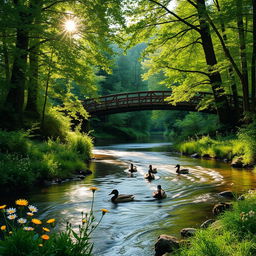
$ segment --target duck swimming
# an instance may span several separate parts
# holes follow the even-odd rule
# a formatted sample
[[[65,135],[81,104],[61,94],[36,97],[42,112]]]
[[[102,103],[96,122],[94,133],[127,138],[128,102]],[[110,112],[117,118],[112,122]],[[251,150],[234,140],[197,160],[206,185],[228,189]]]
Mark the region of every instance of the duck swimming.
[[[165,192],[161,187],[161,185],[158,185],[157,187],[157,191],[155,192],[153,192],[153,197],[157,199],[163,199],[167,197],[167,196]]]
[[[189,169],[180,169],[180,165],[178,164],[174,167],[177,168],[176,173],[179,174],[189,174]]]
[[[108,195],[114,194],[114,195],[111,199],[112,202],[115,203],[127,202],[135,200],[134,199],[134,195],[120,194],[119,194],[118,190],[114,189],[116,190],[114,190]]]
[[[149,171],[152,173],[157,173],[157,168],[153,168],[152,165],[149,165]]]
[[[154,174],[151,174],[153,173],[149,170],[147,174],[144,175],[144,178],[150,180],[154,180],[155,178]]]
[[[136,165],[135,167],[132,163],[130,166],[130,169],[128,171],[131,173],[137,172],[137,170]]]

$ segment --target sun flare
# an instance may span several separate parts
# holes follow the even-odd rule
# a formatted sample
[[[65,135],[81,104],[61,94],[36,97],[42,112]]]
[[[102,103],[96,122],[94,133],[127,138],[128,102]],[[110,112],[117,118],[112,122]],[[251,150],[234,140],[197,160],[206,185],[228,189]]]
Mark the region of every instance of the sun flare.
[[[66,20],[64,24],[64,27],[67,32],[72,33],[76,31],[77,29],[77,25],[75,21],[70,19],[68,20]]]

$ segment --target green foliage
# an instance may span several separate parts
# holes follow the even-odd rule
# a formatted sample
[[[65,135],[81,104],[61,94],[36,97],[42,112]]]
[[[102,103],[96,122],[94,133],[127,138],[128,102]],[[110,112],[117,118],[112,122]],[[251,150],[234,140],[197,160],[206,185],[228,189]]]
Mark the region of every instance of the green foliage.
[[[67,140],[70,151],[75,152],[85,159],[88,160],[92,155],[92,150],[93,146],[91,137],[84,133],[80,133],[70,132],[67,137]]]
[[[254,120],[254,121],[245,127],[241,128],[238,133],[238,139],[243,145],[243,156],[245,163],[250,163],[255,162],[256,158],[256,120]]]
[[[52,138],[54,139],[59,138],[63,141],[66,137],[68,133],[70,130],[70,125],[71,121],[69,117],[57,111],[53,108],[46,113],[45,118],[44,124],[42,129],[41,130],[42,135],[46,137],[47,138]]]
[[[233,210],[227,211],[220,216],[217,225],[214,224],[206,229],[197,231],[195,237],[190,239],[190,245],[186,246],[182,246],[179,250],[174,253],[174,256],[251,256],[256,254],[256,241],[255,237],[256,231],[256,217],[255,213],[256,205],[255,200],[256,196],[255,191],[249,191],[249,194],[245,195],[246,200],[234,202]]]
[[[49,139],[45,142],[38,142],[29,139],[27,133],[17,132],[10,132],[0,131],[0,135],[3,139],[0,144],[0,186],[6,189],[16,187],[22,190],[30,188],[33,184],[46,180],[44,179],[63,178],[68,178],[76,171],[86,169],[86,165],[85,161],[91,157],[92,147],[92,140],[88,135],[75,132],[69,132],[65,138],[66,142],[56,141]]]
[[[14,188],[24,190],[31,188],[32,184],[34,184],[37,179],[39,175],[38,170],[33,169],[32,163],[30,158],[28,157],[23,157],[19,155],[13,154],[4,154],[0,153],[0,184],[1,188],[8,188],[12,189]]]

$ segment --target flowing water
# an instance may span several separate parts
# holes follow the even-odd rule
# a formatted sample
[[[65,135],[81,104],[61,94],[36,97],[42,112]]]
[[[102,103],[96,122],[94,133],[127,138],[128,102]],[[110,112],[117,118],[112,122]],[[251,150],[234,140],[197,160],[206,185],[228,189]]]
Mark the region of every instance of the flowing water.
[[[154,255],[154,244],[158,236],[163,233],[171,235],[179,236],[180,229],[187,227],[197,227],[205,220],[212,217],[211,210],[214,203],[226,200],[218,196],[219,192],[230,189],[238,193],[248,190],[256,185],[256,176],[253,172],[245,170],[237,170],[230,168],[227,164],[211,160],[192,159],[170,152],[170,143],[133,143],[96,147],[94,151],[95,157],[90,167],[94,174],[88,176],[82,181],[65,183],[48,187],[32,194],[28,200],[36,203],[41,213],[41,218],[58,218],[58,228],[62,230],[67,220],[77,226],[81,223],[81,211],[89,211],[92,192],[87,189],[92,186],[100,188],[95,193],[95,201],[94,206],[96,219],[100,219],[101,213],[100,209],[105,208],[111,211],[105,215],[93,236],[95,256],[149,256]],[[114,189],[118,189],[122,193],[135,195],[135,201],[119,204],[113,204],[110,200],[111,196],[108,194]],[[152,199],[152,193],[159,183],[169,196],[165,199],[160,201]],[[156,180],[149,182],[142,176],[147,172],[149,163],[157,168]],[[189,175],[176,175],[174,166],[179,163],[183,167],[191,169]],[[130,163],[134,163],[139,171],[131,178],[127,171]]]

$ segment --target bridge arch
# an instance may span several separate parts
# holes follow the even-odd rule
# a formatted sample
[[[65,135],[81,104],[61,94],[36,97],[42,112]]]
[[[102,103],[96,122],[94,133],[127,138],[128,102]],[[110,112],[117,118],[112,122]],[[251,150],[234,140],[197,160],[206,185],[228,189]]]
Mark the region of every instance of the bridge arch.
[[[206,98],[210,99],[213,94],[205,92],[200,92],[195,95],[190,101],[177,103],[176,105],[172,105],[165,100],[167,97],[171,96],[171,91],[140,91],[138,92],[131,92],[115,94],[108,95],[97,98],[89,99],[85,100],[83,104],[85,109],[88,111],[91,116],[96,116],[127,112],[145,110],[175,110],[194,111],[198,111],[197,107],[201,100]],[[216,110],[213,106],[202,111],[208,113],[216,113]],[[231,103],[231,97],[229,94],[228,97]]]

